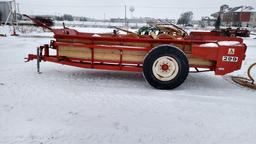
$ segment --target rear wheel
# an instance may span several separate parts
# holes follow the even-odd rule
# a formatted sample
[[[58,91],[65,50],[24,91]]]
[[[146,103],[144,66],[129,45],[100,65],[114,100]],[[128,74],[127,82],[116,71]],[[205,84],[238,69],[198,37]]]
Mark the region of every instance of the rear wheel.
[[[155,48],[151,51],[149,53],[145,58],[143,66],[143,73],[145,78],[150,85],[158,89],[173,89],[181,85],[186,79],[189,72],[189,66],[187,58],[183,52],[179,49],[173,46],[167,45],[163,45]]]

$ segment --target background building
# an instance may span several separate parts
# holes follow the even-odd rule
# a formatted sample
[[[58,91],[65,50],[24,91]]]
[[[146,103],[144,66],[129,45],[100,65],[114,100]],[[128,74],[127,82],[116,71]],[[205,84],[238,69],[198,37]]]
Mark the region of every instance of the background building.
[[[223,5],[220,12],[217,12],[211,15],[212,16],[216,18],[217,18],[220,13],[221,17],[221,21],[222,25],[227,26],[245,27],[256,27],[256,9],[250,6],[241,6],[230,8],[229,6],[225,5]]]
[[[216,22],[216,18],[206,16],[201,18],[201,24],[200,22],[201,26],[205,27],[206,26],[214,26],[215,22]]]
[[[7,23],[11,23],[12,21],[13,16],[12,16],[11,12],[12,6],[12,2],[10,1],[0,1],[0,23],[3,24],[7,21]],[[8,22],[7,20],[8,18]]]

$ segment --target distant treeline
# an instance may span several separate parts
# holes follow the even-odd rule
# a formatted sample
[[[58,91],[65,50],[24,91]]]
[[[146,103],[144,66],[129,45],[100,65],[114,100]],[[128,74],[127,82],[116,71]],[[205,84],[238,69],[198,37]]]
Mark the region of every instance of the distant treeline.
[[[76,20],[83,21],[88,21],[88,19],[84,17],[75,17],[69,14],[65,14],[62,16],[56,16],[55,19],[57,21],[72,21]]]
[[[41,22],[50,27],[54,25],[53,19],[48,17],[37,16],[34,18]]]

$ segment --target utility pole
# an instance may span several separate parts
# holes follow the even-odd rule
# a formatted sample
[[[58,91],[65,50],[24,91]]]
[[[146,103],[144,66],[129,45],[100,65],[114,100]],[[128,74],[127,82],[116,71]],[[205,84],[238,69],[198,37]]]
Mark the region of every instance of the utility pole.
[[[17,8],[19,14],[20,12],[19,3],[17,3]]]
[[[17,10],[18,14],[20,14],[19,3],[17,3]],[[17,16],[16,14],[16,18],[17,22],[16,20],[17,26],[19,26],[18,19],[17,20]]]
[[[125,26],[127,27],[128,26],[127,19],[127,6],[125,4]]]
[[[17,17],[16,4],[16,0],[13,0],[13,22],[16,23],[17,23]]]
[[[13,32],[12,36],[17,36],[16,31],[15,24],[15,22],[17,26],[17,15],[16,6],[16,2],[17,1],[13,0],[12,9],[13,7],[13,14],[12,15],[13,19],[12,20]]]

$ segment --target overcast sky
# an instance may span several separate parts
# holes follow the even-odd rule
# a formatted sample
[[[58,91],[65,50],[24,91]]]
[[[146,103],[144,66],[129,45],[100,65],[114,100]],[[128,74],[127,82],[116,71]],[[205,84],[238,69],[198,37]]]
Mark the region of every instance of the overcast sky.
[[[177,19],[182,12],[188,11],[192,11],[194,14],[194,19],[199,19],[203,16],[208,16],[213,13],[219,10],[220,5],[227,4],[231,6],[231,7],[243,5],[248,5],[252,6],[256,8],[256,0],[193,0],[132,0],[68,0],[70,1],[64,0],[16,0],[17,3],[19,3],[20,11],[27,14],[57,14],[55,15],[70,14],[80,16],[90,17],[103,19],[105,15],[106,18],[117,17],[124,17],[124,5],[127,5],[127,16],[131,18],[131,14],[129,11],[129,7],[133,6],[135,9],[133,16],[138,17],[147,17],[162,18],[172,18]]]

